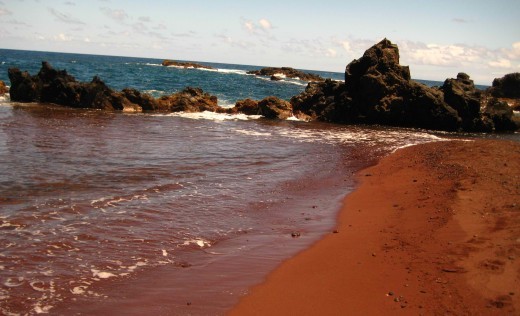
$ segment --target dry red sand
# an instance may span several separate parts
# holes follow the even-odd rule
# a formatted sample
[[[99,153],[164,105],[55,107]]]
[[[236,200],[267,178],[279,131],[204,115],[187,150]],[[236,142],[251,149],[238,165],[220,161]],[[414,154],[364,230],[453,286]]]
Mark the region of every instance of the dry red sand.
[[[286,261],[267,278],[266,282],[253,288],[229,314],[234,315],[387,315],[391,314],[432,315],[520,315],[520,143],[478,140],[441,142],[405,148],[381,160],[379,164],[359,172],[360,187],[345,199],[336,233],[332,232],[309,249]]]

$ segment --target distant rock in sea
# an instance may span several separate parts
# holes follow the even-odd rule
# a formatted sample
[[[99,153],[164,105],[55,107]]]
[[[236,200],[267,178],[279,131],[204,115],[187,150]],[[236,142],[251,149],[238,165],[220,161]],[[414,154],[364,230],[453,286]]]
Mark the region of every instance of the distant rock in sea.
[[[284,77],[298,79],[303,81],[314,82],[321,82],[325,79],[318,75],[309,73],[305,73],[290,67],[283,67],[279,68],[275,67],[266,67],[259,70],[249,71],[246,73],[261,76],[266,76],[272,78],[270,79],[278,81]]]
[[[519,127],[513,122],[513,113],[500,110],[503,106],[496,102],[488,102],[477,89],[467,74],[459,73],[456,79],[447,79],[441,88],[431,88],[412,80],[409,67],[399,65],[399,53],[398,46],[385,39],[367,50],[361,58],[353,61],[346,67],[344,83],[330,80],[317,83],[309,83],[305,91],[291,99],[294,114],[302,119],[344,123],[382,124],[396,126],[425,128],[434,130],[488,132],[495,130],[514,130]],[[500,112],[500,120],[494,118]]]
[[[190,62],[180,62],[169,60],[165,60],[162,62],[162,66],[170,66],[184,68],[194,68],[199,69],[197,68],[208,69],[215,69],[213,67],[196,63]]]

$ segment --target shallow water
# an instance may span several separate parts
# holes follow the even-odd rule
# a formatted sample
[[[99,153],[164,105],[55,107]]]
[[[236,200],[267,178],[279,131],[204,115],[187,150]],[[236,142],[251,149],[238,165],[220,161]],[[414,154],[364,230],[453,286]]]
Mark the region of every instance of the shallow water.
[[[72,312],[80,312],[73,307],[73,301],[97,302],[109,299],[122,290],[113,284],[139,281],[140,276],[152,275],[166,269],[172,277],[167,281],[180,285],[173,279],[177,270],[193,271],[205,261],[229,262],[247,253],[251,256],[251,247],[257,249],[254,253],[274,263],[304,247],[332,227],[340,199],[354,185],[349,174],[380,156],[400,146],[439,139],[428,133],[410,130],[391,130],[286,121],[272,122],[250,117],[209,114],[131,115],[68,109],[48,105],[3,103],[0,107],[0,231],[0,281],[0,305],[4,313],[46,312],[65,306]],[[273,248],[265,245],[279,242],[282,237],[285,250],[269,255]],[[291,231],[305,231],[305,238],[291,238]],[[243,290],[251,280],[239,286]],[[218,294],[224,290],[212,287]]]

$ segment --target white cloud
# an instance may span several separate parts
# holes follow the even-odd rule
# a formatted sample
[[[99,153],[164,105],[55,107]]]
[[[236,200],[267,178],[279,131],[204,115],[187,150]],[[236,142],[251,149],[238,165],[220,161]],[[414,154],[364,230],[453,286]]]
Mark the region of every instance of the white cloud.
[[[78,19],[73,17],[70,15],[69,14],[58,11],[52,8],[48,8],[49,12],[57,19],[55,20],[68,24],[81,24],[81,25],[85,24],[85,23]]]
[[[493,61],[490,61],[488,64],[489,66],[497,68],[509,69],[512,68],[512,64],[510,60],[501,58],[503,59],[501,59]]]
[[[452,22],[462,24],[469,23],[469,21],[463,18],[454,18],[453,17]]]
[[[408,43],[404,47],[405,49],[400,50],[402,54],[409,62],[423,65],[446,66],[456,66],[475,62],[482,58],[483,52],[482,48],[477,48],[461,45],[443,45],[433,44],[413,43]]]
[[[63,33],[58,34],[60,35],[54,36],[54,40],[57,41],[65,42],[69,42],[73,40],[73,37],[67,35]]]
[[[142,16],[138,18],[139,21],[144,22],[151,22],[151,18],[148,16]]]
[[[0,8],[0,16],[11,15],[12,15],[12,12],[5,8]]]
[[[508,57],[508,58],[515,59],[520,59],[520,42],[516,42],[512,44],[512,48],[510,49],[505,50],[505,52]]]
[[[265,20],[264,18],[259,20],[260,27],[265,30],[269,30],[273,27],[272,26],[271,22],[266,19]]]
[[[349,41],[343,41],[341,44],[344,50],[348,52],[351,52],[352,48],[351,49],[351,45]]]
[[[249,21],[245,21],[244,23],[243,21],[243,26],[249,33],[253,33],[255,30],[255,26],[253,22]]]
[[[167,28],[167,26],[161,23],[158,24],[154,27],[152,28],[155,30],[166,30]]]
[[[262,18],[256,23],[250,20],[243,20],[242,22],[242,26],[248,33],[256,35],[261,35],[268,34],[273,27],[271,22],[268,20],[264,18]]]
[[[106,14],[109,17],[119,22],[124,22],[128,17],[128,15],[124,10],[120,9],[112,9],[105,7],[101,7],[103,8],[100,8],[102,12]]]
[[[84,38],[84,42],[86,43],[90,43],[91,41],[89,37],[85,37],[87,38]]]
[[[325,56],[327,57],[334,58],[337,56],[337,51],[331,48],[327,49]]]

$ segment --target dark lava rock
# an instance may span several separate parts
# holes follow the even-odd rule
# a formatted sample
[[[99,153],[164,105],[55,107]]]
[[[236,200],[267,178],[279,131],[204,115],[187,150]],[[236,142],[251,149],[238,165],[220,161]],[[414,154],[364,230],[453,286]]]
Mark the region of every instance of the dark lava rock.
[[[309,84],[303,93],[290,99],[296,113],[307,115],[311,118],[330,122],[382,124],[400,126],[421,127],[448,130],[455,130],[459,128],[460,122],[457,112],[444,102],[442,92],[429,88],[410,79],[409,67],[399,66],[399,51],[396,45],[385,39],[367,50],[361,58],[353,61],[346,67],[345,76],[345,83],[328,80],[322,83]]]
[[[346,67],[344,83],[330,80],[316,83],[309,83],[304,92],[292,98],[291,103],[296,117],[303,119],[342,123],[380,124],[407,127],[416,127],[437,130],[456,131],[460,130],[486,132],[494,130],[514,130],[513,124],[503,123],[511,119],[507,113],[493,114],[489,111],[484,114],[481,110],[485,102],[481,92],[477,90],[467,74],[459,73],[456,79],[447,79],[441,88],[432,88],[411,80],[409,67],[399,65],[399,51],[397,46],[385,39],[367,50],[361,58],[353,61]],[[503,119],[497,119],[501,114]],[[496,119],[489,119],[492,115]]]
[[[156,99],[149,95],[140,92],[134,89],[123,89],[120,93],[111,89],[96,75],[91,82],[79,82],[64,70],[54,70],[49,63],[43,62],[42,67],[37,75],[32,76],[27,72],[22,72],[18,69],[14,68],[7,70],[11,81],[11,100],[17,102],[33,102],[52,103],[69,107],[139,112],[140,111],[158,111],[173,112],[184,111],[189,112],[212,111],[218,111],[217,98],[204,92],[199,88],[188,87],[181,91],[174,94]]]
[[[216,112],[220,109],[217,103],[217,97],[211,95],[198,88],[188,87],[177,93],[168,96],[164,96],[158,99],[159,107],[168,109],[168,111],[175,112],[201,112],[205,111]]]
[[[215,69],[213,67],[196,63],[190,62],[180,62],[169,60],[165,60],[162,62],[162,66],[170,66],[186,68],[196,68],[211,69]]]
[[[505,101],[501,101],[493,97],[487,104],[483,111],[485,116],[490,119],[494,127],[495,131],[508,131],[515,130],[520,128],[513,120],[513,109]]]
[[[271,80],[277,80],[281,79],[276,75],[282,74],[289,78],[297,78],[303,81],[310,81],[308,82],[317,81],[325,81],[321,76],[315,74],[307,73],[300,71],[290,67],[280,67],[282,68],[274,67],[266,67],[259,70],[249,71],[246,73],[261,76],[266,76],[271,77]]]
[[[501,78],[497,78],[493,80],[492,86],[490,89],[491,94],[495,97],[508,98],[520,98],[520,73],[516,72],[517,73],[513,73],[507,74]]]
[[[253,100],[248,98],[248,99],[241,100],[237,101],[234,108],[236,113],[242,113],[248,115],[258,115],[259,113],[258,101]]]
[[[261,100],[258,104],[259,110],[259,114],[264,116],[265,118],[274,119],[280,119],[284,120],[292,116],[292,107],[290,103],[286,101],[273,96],[271,96]]]
[[[473,82],[467,74],[463,73],[459,73],[456,79],[446,79],[443,85],[440,89],[444,94],[444,101],[457,111],[458,114],[462,121],[462,129],[466,131],[482,131],[484,127],[480,113],[481,103],[480,105],[481,91],[477,90]]]

